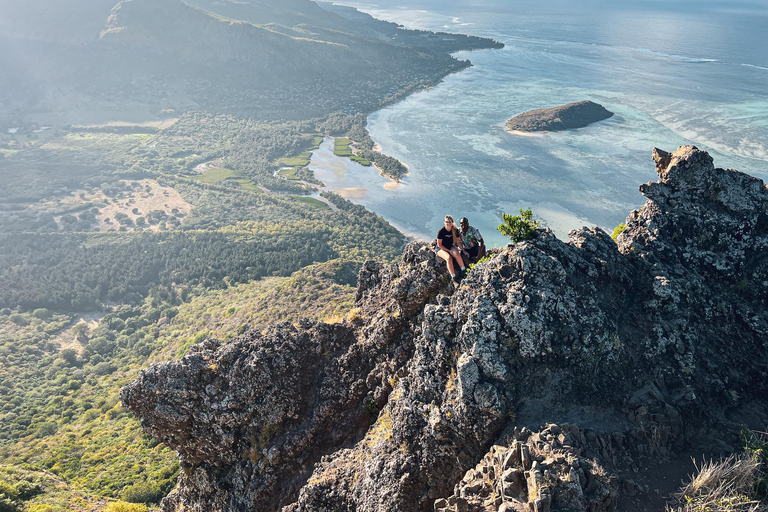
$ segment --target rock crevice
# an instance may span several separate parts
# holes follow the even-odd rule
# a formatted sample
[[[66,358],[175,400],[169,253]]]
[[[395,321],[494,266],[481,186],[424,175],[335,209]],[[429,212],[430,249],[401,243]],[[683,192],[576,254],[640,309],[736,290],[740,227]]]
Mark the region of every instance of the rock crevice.
[[[153,366],[122,391],[123,402],[140,417],[145,430],[178,451],[183,470],[178,489],[162,502],[164,510],[402,511],[523,510],[612,510],[618,500],[643,491],[631,480],[610,476],[616,468],[635,468],[643,458],[667,456],[702,440],[727,447],[735,438],[743,411],[764,411],[768,380],[768,256],[768,191],[762,181],[736,171],[715,168],[708,154],[688,145],[672,153],[653,151],[660,180],[640,186],[648,200],[640,210],[631,212],[616,243],[599,228],[575,230],[564,243],[547,230],[475,267],[457,289],[428,244],[410,243],[397,265],[368,262],[361,268],[355,308],[342,324],[277,325],[262,333],[250,332],[229,343],[206,340],[180,361]],[[726,434],[715,440],[708,430],[714,426]]]

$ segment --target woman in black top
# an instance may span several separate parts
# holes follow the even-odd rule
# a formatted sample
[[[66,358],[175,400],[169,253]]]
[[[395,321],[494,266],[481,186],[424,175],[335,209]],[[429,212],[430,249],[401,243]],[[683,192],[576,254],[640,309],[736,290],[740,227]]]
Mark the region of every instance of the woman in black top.
[[[438,256],[446,261],[448,269],[453,280],[457,279],[455,266],[453,259],[455,259],[459,264],[463,273],[465,270],[465,263],[461,254],[462,246],[461,238],[452,218],[450,215],[446,215],[444,221],[444,227],[440,229],[437,235],[437,244],[439,248]]]

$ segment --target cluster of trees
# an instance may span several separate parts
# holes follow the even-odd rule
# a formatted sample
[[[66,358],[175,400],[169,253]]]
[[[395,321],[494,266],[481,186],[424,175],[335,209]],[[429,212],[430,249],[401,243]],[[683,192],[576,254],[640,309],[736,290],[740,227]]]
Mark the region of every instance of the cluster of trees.
[[[215,232],[143,233],[118,239],[104,236],[8,235],[0,238],[0,306],[29,308],[46,307],[60,310],[91,311],[99,308],[103,301],[139,302],[152,286],[158,284],[181,284],[214,287],[225,286],[225,278],[230,282],[243,282],[269,275],[286,275],[315,261],[325,261],[334,255],[329,243],[330,230],[324,229],[315,232],[298,232],[231,234]]]
[[[172,290],[166,290],[139,306],[118,306],[104,316],[95,331],[81,330],[76,347],[61,350],[57,338],[72,322],[75,317],[41,309],[25,313],[0,311],[0,455],[9,462],[35,458],[38,468],[51,471],[70,482],[102,495],[123,496],[137,484],[148,482],[158,487],[152,501],[156,501],[173,487],[179,469],[171,450],[158,448],[156,442],[141,433],[135,418],[120,406],[117,389],[136,374],[142,362],[160,346],[158,319],[173,318],[177,310],[171,303],[179,301]]]
[[[349,129],[348,134],[349,138],[355,142],[355,147],[357,156],[373,162],[383,175],[398,182],[407,174],[408,170],[400,161],[394,158],[373,150],[374,143],[365,127],[365,120],[355,116],[351,118],[352,124]]]
[[[342,114],[307,121],[263,123],[219,115],[189,113],[170,128],[155,134],[76,133],[33,143],[9,159],[21,175],[36,168],[54,169],[51,186],[36,180],[26,191],[15,184],[0,191],[17,208],[0,211],[0,455],[16,464],[26,460],[96,494],[149,502],[168,492],[178,472],[174,454],[141,434],[137,419],[120,407],[117,392],[151,357],[201,341],[210,331],[200,328],[200,318],[225,317],[226,335],[236,334],[242,326],[310,316],[341,315],[351,306],[356,269],[363,258],[393,259],[401,253],[404,237],[380,217],[332,193],[325,196],[339,207],[337,212],[279,194],[266,194],[224,182],[209,184],[191,178],[195,165],[213,158],[275,191],[292,186],[289,181],[273,175],[278,159],[299,153],[316,142],[317,133],[343,135],[364,123],[364,117]],[[174,232],[91,233],[98,210],[134,191],[143,177],[176,189],[194,207]],[[313,267],[248,300],[248,306],[231,307],[241,292],[273,282],[259,278],[288,275],[311,264],[341,257],[356,261],[330,270]],[[130,216],[113,215],[114,228],[134,222],[139,227],[174,220],[162,210],[145,211],[133,222]],[[73,332],[74,311],[107,310],[94,331],[81,323]],[[172,335],[164,326],[196,303],[197,311],[184,313],[182,336],[176,323]],[[28,205],[43,203],[48,210],[24,218]],[[105,201],[87,201],[90,189],[105,192]],[[62,350],[60,336],[68,334],[77,342]],[[209,295],[221,293],[220,306],[213,307]],[[311,172],[303,168],[297,175],[312,182]],[[71,144],[70,155],[56,144]],[[306,186],[296,184],[295,191],[306,191]],[[93,165],[78,165],[88,159]]]

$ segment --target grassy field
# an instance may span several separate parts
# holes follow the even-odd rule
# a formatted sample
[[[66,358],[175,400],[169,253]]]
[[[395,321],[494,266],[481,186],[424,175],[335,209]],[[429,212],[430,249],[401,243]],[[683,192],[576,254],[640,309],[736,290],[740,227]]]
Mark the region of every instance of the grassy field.
[[[234,178],[238,176],[236,172],[232,170],[224,168],[210,168],[206,170],[207,171],[195,179],[202,182],[207,183],[213,184],[218,183],[229,178]]]
[[[288,158],[284,158],[280,160],[280,164],[282,165],[294,167],[303,167],[308,165],[311,157],[311,152],[307,151],[300,154],[295,157]]]
[[[323,209],[330,209],[330,207],[324,202],[313,197],[296,195],[291,195],[294,199],[305,204]]]
[[[243,176],[237,172],[226,168],[209,168],[201,175],[195,178],[196,180],[204,183],[215,184],[229,179],[233,179],[236,182],[243,188],[250,191],[261,193],[261,189],[250,179]]]
[[[280,170],[278,174],[283,177],[284,177],[289,180],[296,180],[301,179],[297,176],[297,172],[296,168],[292,168],[288,169],[284,169]]]
[[[369,160],[359,157],[355,155],[351,155],[350,158],[353,161],[367,167],[371,166],[371,162]]]
[[[335,155],[343,157],[348,157],[353,156],[349,148],[351,142],[350,139],[346,138],[339,137],[334,139],[334,147],[333,151]]]

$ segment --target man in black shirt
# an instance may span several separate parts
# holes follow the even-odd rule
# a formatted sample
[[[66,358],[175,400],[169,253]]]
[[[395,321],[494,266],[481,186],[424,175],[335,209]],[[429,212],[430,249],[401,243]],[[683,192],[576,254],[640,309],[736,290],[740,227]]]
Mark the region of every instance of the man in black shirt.
[[[458,280],[454,263],[454,259],[458,262],[461,268],[461,273],[465,272],[465,263],[461,253],[462,247],[461,238],[452,218],[450,215],[446,215],[444,221],[444,227],[440,229],[437,235],[437,244],[439,248],[438,256],[447,261],[447,266],[453,280]]]

